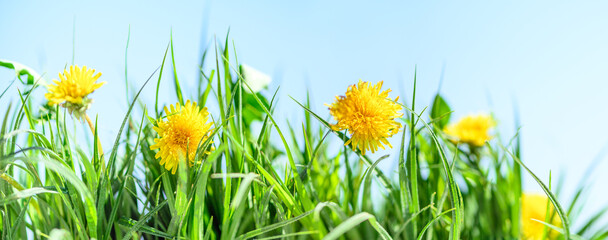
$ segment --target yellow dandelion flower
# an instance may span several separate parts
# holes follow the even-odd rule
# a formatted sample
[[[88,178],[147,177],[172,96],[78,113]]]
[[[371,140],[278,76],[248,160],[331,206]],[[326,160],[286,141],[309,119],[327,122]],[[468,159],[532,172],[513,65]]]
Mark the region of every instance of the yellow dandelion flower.
[[[80,67],[73,65],[68,70],[64,70],[63,74],[59,73],[60,80],[53,79],[54,85],[48,85],[48,93],[45,94],[45,98],[49,101],[49,105],[52,106],[59,104],[66,108],[78,119],[82,120],[86,111],[89,107],[93,100],[87,97],[90,94],[106,83],[102,82],[97,83],[96,81],[102,74],[98,72],[96,75],[94,69],[87,69],[87,66]]]
[[[486,114],[479,114],[475,115],[469,115],[463,118],[456,123],[447,126],[443,131],[450,137],[452,141],[457,142],[465,143],[471,146],[480,147],[484,145],[486,141],[487,141],[493,138],[490,134],[490,130],[495,126],[495,122],[491,116]]]
[[[154,130],[158,133],[159,137],[154,139],[155,144],[149,147],[151,150],[160,149],[155,158],[160,159],[160,165],[164,165],[164,167],[174,175],[181,159],[188,159],[189,165],[194,165],[196,152],[200,143],[205,142],[209,137],[212,131],[213,122],[207,122],[209,118],[209,114],[206,107],[201,109],[198,107],[196,102],[192,102],[188,100],[184,107],[177,103],[176,106],[171,105],[169,110],[166,106],[164,109],[166,115],[166,119],[162,119],[157,122],[157,126],[154,126]]]
[[[385,144],[392,148],[387,138],[392,136],[398,132],[402,125],[394,119],[404,115],[398,112],[403,108],[398,104],[394,102],[398,101],[398,97],[393,100],[388,97],[390,89],[381,92],[383,82],[382,81],[374,85],[368,82],[364,82],[360,80],[358,84],[349,86],[345,96],[337,96],[335,102],[329,106],[330,113],[338,123],[331,126],[336,131],[347,129],[352,135],[350,139],[345,145],[352,143],[353,150],[358,148],[364,155],[368,149],[373,153],[380,148],[384,149]]]
[[[547,214],[547,203],[549,206],[549,210],[553,217],[548,223],[559,227],[562,223],[561,220],[555,211],[553,206],[545,195],[537,194],[522,194],[522,216],[523,238],[525,239],[532,240],[541,239],[546,225],[531,219],[539,220],[544,222]],[[547,227],[548,232],[547,239],[556,239],[558,232]]]

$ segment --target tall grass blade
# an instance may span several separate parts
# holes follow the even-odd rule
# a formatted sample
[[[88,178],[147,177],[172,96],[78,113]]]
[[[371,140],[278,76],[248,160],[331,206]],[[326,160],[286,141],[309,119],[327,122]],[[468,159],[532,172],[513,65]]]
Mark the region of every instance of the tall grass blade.
[[[184,101],[182,96],[182,92],[178,78],[175,61],[173,45],[172,32],[171,30],[170,39],[171,55],[172,65],[174,76],[174,83],[177,99],[178,97],[178,101],[182,106],[184,105]]]
[[[545,184],[517,157],[515,156],[501,144],[502,149],[511,156],[511,158],[524,168],[536,181],[541,187],[555,208],[561,220],[563,225],[564,235],[566,239],[570,239],[570,235],[569,224],[568,218],[563,209],[561,205],[557,200],[555,196]]]

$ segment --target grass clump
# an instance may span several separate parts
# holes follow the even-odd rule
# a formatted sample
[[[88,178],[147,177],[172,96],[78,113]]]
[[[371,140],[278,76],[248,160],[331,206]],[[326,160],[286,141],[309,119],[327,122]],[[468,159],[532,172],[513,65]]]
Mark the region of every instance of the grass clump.
[[[388,97],[388,90],[381,91],[382,85],[360,81],[329,107],[333,121],[310,110],[310,100],[292,99],[303,115],[304,123],[281,128],[273,116],[277,91],[272,95],[261,94],[254,78],[266,78],[249,67],[240,65],[236,56],[230,54],[228,42],[204,52],[196,92],[180,88],[171,41],[158,68],[131,98],[131,103],[112,146],[101,146],[98,139],[98,123],[86,116],[90,92],[68,87],[49,96],[63,96],[62,101],[50,104],[41,97],[46,90],[43,78],[31,69],[10,61],[0,61],[0,66],[15,70],[20,88],[18,100],[2,98],[9,89],[3,91],[0,99],[7,104],[0,131],[0,238],[5,239],[265,239],[521,239],[605,239],[608,235],[607,227],[598,225],[606,209],[586,221],[575,218],[585,194],[582,184],[570,204],[561,205],[550,181],[542,182],[521,161],[519,134],[505,142],[495,133],[490,132],[495,123],[489,115],[468,117],[461,122],[450,124],[451,109],[442,96],[436,95],[429,109],[415,110],[416,86],[412,87],[412,105]],[[174,89],[178,103],[164,107],[158,94],[169,50],[174,77]],[[534,204],[522,188],[523,174],[532,174],[546,194],[534,197]],[[365,150],[382,153],[385,146],[392,147],[386,138],[395,135],[400,138],[397,156],[385,155],[374,160]],[[91,143],[89,147],[73,131],[83,118],[89,122]],[[141,103],[139,96],[142,91],[151,91],[156,80],[156,98],[154,104]],[[376,166],[385,159],[399,161],[394,173],[385,173]],[[205,107],[217,103],[218,113],[209,113]],[[335,140],[345,146],[336,148],[329,142]],[[72,108],[86,99],[86,107]],[[371,197],[373,190],[381,193],[378,199]],[[214,60],[207,59],[207,52],[215,54]],[[72,102],[66,96],[80,96]],[[251,126],[256,123],[261,127],[254,131]]]

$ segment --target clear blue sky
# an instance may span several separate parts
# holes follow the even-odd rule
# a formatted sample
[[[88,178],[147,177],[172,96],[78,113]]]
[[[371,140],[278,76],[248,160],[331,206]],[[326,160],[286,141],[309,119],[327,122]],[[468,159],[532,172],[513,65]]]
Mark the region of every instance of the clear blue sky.
[[[545,180],[553,170],[554,179],[566,173],[566,195],[582,177],[597,183],[593,188],[593,202],[588,208],[591,212],[608,203],[608,195],[601,184],[608,181],[608,176],[599,169],[608,169],[607,157],[596,168],[596,174],[589,176],[584,174],[585,169],[608,142],[608,110],[604,105],[608,100],[608,36],[606,32],[608,3],[559,3],[552,1],[527,1],[456,3],[452,1],[364,3],[352,1],[331,2],[317,1],[302,3],[259,1],[187,3],[182,5],[154,2],[105,1],[101,4],[96,3],[31,1],[0,2],[0,58],[21,62],[52,78],[67,64],[71,64],[73,27],[75,22],[75,63],[93,67],[102,72],[107,85],[94,93],[97,104],[93,104],[90,114],[98,114],[102,125],[102,135],[111,136],[116,132],[127,108],[124,97],[124,56],[129,24],[131,35],[128,53],[128,79],[138,87],[160,63],[172,28],[175,46],[177,69],[185,87],[194,87],[200,53],[203,46],[210,44],[213,36],[223,39],[229,27],[238,52],[239,60],[273,76],[272,90],[281,85],[279,115],[291,118],[301,114],[287,96],[303,99],[305,87],[311,89],[317,111],[326,117],[327,109],[323,106],[359,79],[376,82],[381,80],[397,94],[409,99],[415,65],[418,70],[418,109],[428,105],[438,88],[442,67],[446,67],[441,91],[455,111],[456,118],[469,113],[493,111],[500,120],[500,128],[505,138],[513,134],[513,103],[518,102],[523,128],[523,160]],[[168,74],[160,97],[168,103],[174,103]],[[9,71],[0,68],[0,89],[4,89],[14,75]],[[540,191],[531,178],[525,178],[526,190]],[[154,87],[148,87],[143,97],[152,103]],[[0,105],[4,105],[9,99],[5,96]],[[384,169],[390,168],[391,163],[385,163]]]

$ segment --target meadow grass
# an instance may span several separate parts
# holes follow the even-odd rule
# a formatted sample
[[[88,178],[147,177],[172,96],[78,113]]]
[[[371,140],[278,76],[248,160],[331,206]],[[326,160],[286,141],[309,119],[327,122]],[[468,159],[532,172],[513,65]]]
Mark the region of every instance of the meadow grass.
[[[349,146],[334,148],[329,139],[339,139],[341,145],[349,140],[349,133],[332,128],[332,120],[312,111],[310,99],[291,99],[303,116],[304,122],[281,128],[273,115],[277,102],[278,89],[268,96],[255,92],[247,82],[227,35],[225,42],[216,44],[202,55],[197,90],[186,92],[181,88],[171,39],[157,68],[135,94],[127,97],[130,103],[112,147],[98,144],[97,122],[93,120],[90,146],[85,146],[82,137],[71,132],[79,122],[71,120],[67,110],[57,105],[50,106],[39,99],[47,82],[32,69],[9,60],[0,60],[0,66],[14,70],[17,78],[0,94],[0,103],[6,107],[0,131],[0,239],[269,239],[519,239],[523,237],[522,204],[522,175],[532,175],[548,197],[546,216],[540,220],[543,236],[548,239],[608,239],[608,227],[600,224],[606,208],[588,219],[577,219],[587,194],[583,180],[573,197],[557,196],[560,187],[553,188],[551,179],[541,180],[521,161],[520,138],[518,134],[505,141],[498,135],[480,148],[449,140],[443,130],[451,121],[451,110],[446,100],[438,93],[427,109],[414,109],[416,98],[416,75],[412,89],[411,105],[397,101],[404,110],[397,157],[387,155],[374,159]],[[172,67],[175,95],[182,106],[189,99],[201,105],[217,104],[220,112],[212,116],[214,125],[209,139],[199,142],[193,166],[181,162],[175,175],[160,165],[152,146],[157,135],[153,127],[165,117],[158,97],[163,74],[167,67]],[[376,167],[385,158],[398,161],[395,178]],[[156,91],[155,104],[143,103],[139,98],[142,91]],[[4,93],[15,90],[14,85],[19,85],[18,99],[9,99]],[[378,191],[380,199],[372,198],[372,191]],[[125,86],[129,84],[125,63]],[[213,70],[203,71],[209,62]],[[255,130],[251,127],[255,122],[261,126]],[[551,224],[559,217],[561,225]]]

